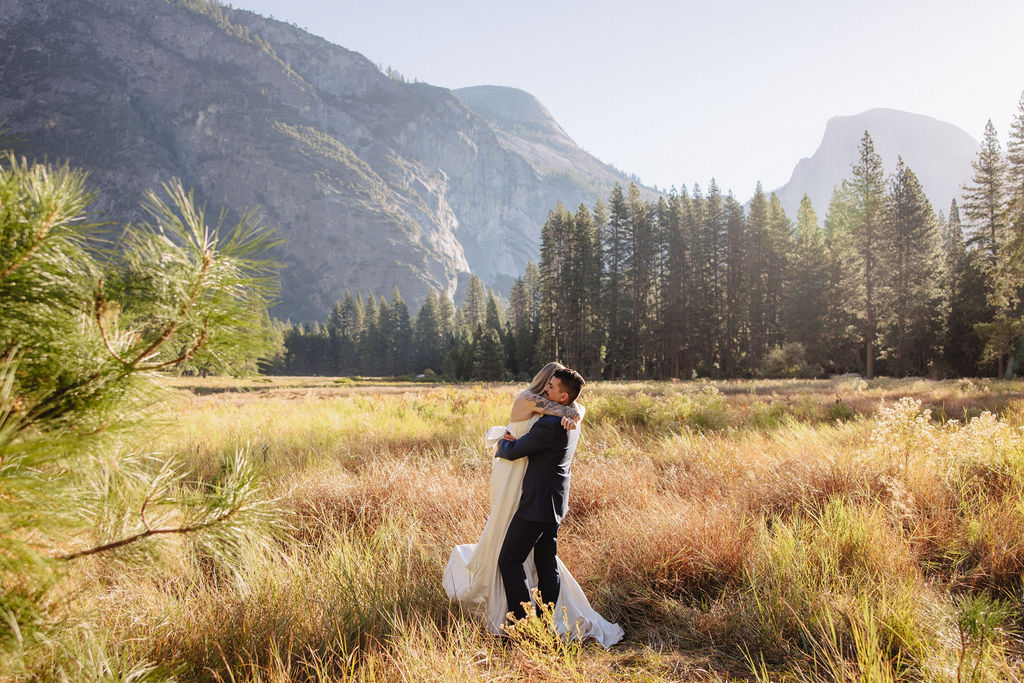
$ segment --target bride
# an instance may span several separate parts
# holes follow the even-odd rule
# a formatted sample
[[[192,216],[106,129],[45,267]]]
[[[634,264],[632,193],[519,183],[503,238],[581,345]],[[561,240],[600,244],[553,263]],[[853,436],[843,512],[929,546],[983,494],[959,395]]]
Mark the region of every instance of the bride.
[[[445,571],[443,582],[446,593],[469,611],[479,615],[491,633],[501,633],[506,619],[507,603],[497,563],[499,554],[512,518],[518,507],[522,489],[522,482],[527,463],[526,459],[510,460],[494,457],[491,479],[492,508],[479,541],[475,544],[458,545],[453,550]],[[594,611],[579,585],[559,558],[557,562],[561,588],[554,608],[558,630],[583,639],[593,638],[607,649],[623,637],[623,628],[609,622]],[[579,424],[586,410],[577,404],[565,406],[540,396],[555,371],[563,366],[559,363],[548,363],[533,379],[530,384],[514,401],[507,429],[515,439],[525,435],[541,415],[554,415],[562,417],[563,426],[569,429],[569,445],[579,438]],[[506,427],[491,427],[486,436],[487,449],[493,453],[497,443],[505,433]],[[538,584],[532,553],[523,564],[531,589]]]

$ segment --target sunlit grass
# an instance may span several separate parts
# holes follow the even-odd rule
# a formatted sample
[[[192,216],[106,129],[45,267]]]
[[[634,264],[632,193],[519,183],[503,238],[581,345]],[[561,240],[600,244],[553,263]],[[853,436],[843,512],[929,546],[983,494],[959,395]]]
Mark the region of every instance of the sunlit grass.
[[[78,651],[114,671],[171,674],[188,679],[251,680],[836,680],[1007,680],[1024,675],[1020,648],[1024,559],[1024,384],[1016,382],[858,380],[732,382],[594,383],[586,388],[587,418],[573,473],[570,514],[560,535],[560,554],[600,613],[625,626],[626,642],[607,653],[594,645],[568,646],[536,637],[495,639],[445,599],[439,578],[453,544],[475,541],[489,510],[490,454],[483,450],[482,434],[489,425],[503,423],[519,385],[442,385],[313,379],[176,380],[177,394],[167,411],[168,427],[149,436],[150,444],[189,467],[197,479],[216,479],[235,450],[247,444],[258,455],[265,488],[279,510],[279,533],[261,550],[238,554],[230,567],[169,540],[152,566],[121,571],[100,557],[83,564],[75,579],[65,638],[32,654],[43,670],[56,671]],[[84,622],[94,636],[81,638]]]

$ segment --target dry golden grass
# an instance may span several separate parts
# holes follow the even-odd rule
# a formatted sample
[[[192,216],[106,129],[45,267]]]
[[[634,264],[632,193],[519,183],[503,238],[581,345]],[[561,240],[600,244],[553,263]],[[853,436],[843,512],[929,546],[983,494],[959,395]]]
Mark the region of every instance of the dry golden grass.
[[[281,516],[272,551],[239,553],[228,567],[202,555],[181,538],[166,544],[160,564],[128,571],[99,558],[75,582],[99,645],[118,662],[154,661],[184,679],[253,680],[830,680],[956,680],[966,661],[981,681],[1023,676],[1019,648],[1024,560],[1024,384],[1003,382],[829,381],[593,384],[583,399],[589,409],[572,479],[570,515],[560,535],[560,554],[599,611],[626,627],[627,641],[610,652],[535,639],[496,640],[445,600],[439,577],[453,545],[476,540],[488,513],[490,457],[480,439],[487,425],[503,423],[518,386],[346,383],[303,379],[266,381],[176,380],[179,396],[169,409],[171,427],[146,438],[206,481],[220,476],[225,458],[241,447],[251,448]],[[959,596],[987,595],[1010,614],[990,630],[978,629]]]

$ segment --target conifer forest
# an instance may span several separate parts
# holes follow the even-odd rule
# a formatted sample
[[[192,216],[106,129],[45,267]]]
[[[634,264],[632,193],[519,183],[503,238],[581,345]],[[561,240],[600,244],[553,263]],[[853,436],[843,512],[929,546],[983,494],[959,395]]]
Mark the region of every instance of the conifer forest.
[[[539,264],[530,263],[505,300],[493,294],[474,276],[459,307],[444,293],[432,292],[414,317],[396,288],[390,299],[345,292],[321,324],[284,326],[284,352],[265,367],[270,373],[341,375],[441,375],[456,379],[496,380],[525,377],[548,359],[559,359],[589,377],[611,379],[810,377],[853,372],[872,376],[1012,376],[1020,372],[1024,346],[1024,96],[1004,147],[990,121],[973,166],[973,180],[949,207],[932,207],[914,171],[901,160],[891,169],[884,168],[868,131],[860,141],[859,158],[827,207],[813,207],[806,195],[795,216],[787,216],[778,198],[758,187],[746,206],[712,181],[706,186],[683,187],[655,200],[644,200],[637,186],[616,186],[606,200],[573,208],[556,205],[542,228]]]

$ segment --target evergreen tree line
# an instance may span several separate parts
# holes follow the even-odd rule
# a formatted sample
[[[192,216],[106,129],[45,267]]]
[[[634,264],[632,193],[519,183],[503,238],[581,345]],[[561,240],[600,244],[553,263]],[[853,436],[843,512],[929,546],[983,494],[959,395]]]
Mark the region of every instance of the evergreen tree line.
[[[444,375],[452,378],[497,380],[520,375],[514,350],[509,354],[506,349],[515,341],[507,338],[504,307],[492,290],[486,292],[479,277],[472,275],[465,300],[457,310],[448,294],[430,291],[416,317],[410,317],[407,305],[396,287],[390,300],[346,292],[343,299],[335,303],[325,322],[288,326],[284,331],[284,352],[263,368],[270,373],[309,375],[348,375],[389,376],[413,374]]]
[[[465,380],[524,377],[549,359],[559,359],[590,377],[613,379],[690,377],[805,376],[850,372],[904,376],[1015,375],[1024,357],[1024,94],[1004,152],[990,121],[961,202],[953,201],[946,215],[936,214],[914,172],[901,159],[888,176],[866,131],[850,176],[834,191],[823,222],[805,195],[794,219],[787,216],[778,198],[758,187],[746,208],[716,185],[685,187],[655,201],[644,201],[636,185],[614,188],[607,200],[571,211],[558,204],[542,228],[539,265],[531,262],[502,302],[474,276],[465,301],[456,309],[446,294],[433,292],[413,319],[396,288],[390,301],[345,294],[323,325],[293,327],[285,333],[286,353],[276,370],[296,374],[404,374],[426,370]]]

